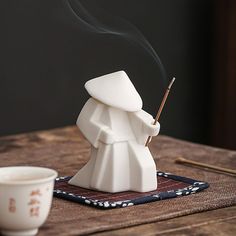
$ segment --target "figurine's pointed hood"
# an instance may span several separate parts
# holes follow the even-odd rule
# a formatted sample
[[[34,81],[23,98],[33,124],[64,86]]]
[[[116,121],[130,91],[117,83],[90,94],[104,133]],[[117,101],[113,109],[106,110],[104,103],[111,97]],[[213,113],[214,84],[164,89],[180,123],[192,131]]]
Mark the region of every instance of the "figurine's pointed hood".
[[[134,86],[127,75],[124,71],[117,71],[119,72],[112,73],[99,77],[90,80],[85,83],[85,87],[88,93],[94,98],[98,100],[107,105],[121,109],[126,111],[133,112],[138,111],[142,109],[142,100],[140,96],[136,90]]]

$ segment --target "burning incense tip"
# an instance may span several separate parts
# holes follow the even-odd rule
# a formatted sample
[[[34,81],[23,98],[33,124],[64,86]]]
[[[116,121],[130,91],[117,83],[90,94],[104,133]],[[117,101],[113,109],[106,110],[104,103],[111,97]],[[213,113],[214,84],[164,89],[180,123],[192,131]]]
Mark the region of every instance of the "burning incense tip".
[[[174,76],[170,83],[168,87],[169,91],[170,90],[176,78]]]

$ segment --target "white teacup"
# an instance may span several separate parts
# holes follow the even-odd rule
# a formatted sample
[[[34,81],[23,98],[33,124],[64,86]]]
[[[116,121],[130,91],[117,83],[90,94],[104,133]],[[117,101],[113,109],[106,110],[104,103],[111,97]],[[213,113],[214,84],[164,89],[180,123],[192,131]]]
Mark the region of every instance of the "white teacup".
[[[57,172],[51,169],[39,167],[20,166],[18,167],[4,167],[0,168],[0,230],[3,235],[14,236],[29,236],[37,234],[39,228],[46,220],[49,213],[52,201],[54,181],[57,176]]]

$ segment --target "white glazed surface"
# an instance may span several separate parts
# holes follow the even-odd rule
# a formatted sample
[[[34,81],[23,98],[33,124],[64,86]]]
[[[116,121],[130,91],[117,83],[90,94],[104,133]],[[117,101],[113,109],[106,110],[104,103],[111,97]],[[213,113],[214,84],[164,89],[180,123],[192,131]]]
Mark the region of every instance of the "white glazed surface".
[[[57,172],[53,170],[45,168],[37,167],[4,167],[0,169],[0,229],[4,235],[33,235],[37,233],[37,228],[41,226],[46,220],[50,210],[53,192],[54,180],[57,176]]]
[[[91,157],[89,161],[69,182],[69,184],[90,189],[94,189],[106,192],[118,192],[131,190],[141,192],[151,191],[157,189],[156,166],[149,149],[145,145],[148,136],[155,136],[159,134],[160,124],[152,125],[154,121],[153,117],[142,109],[135,100],[128,101],[126,96],[117,96],[115,89],[120,95],[125,94],[118,89],[124,88],[126,94],[129,90],[133,94],[132,84],[125,73],[122,71],[100,77],[86,83],[86,87],[90,94],[95,96],[95,98],[90,98],[84,106],[78,117],[77,124],[83,134],[91,144]],[[119,107],[116,98],[120,99],[122,104],[126,103],[128,107]],[[129,81],[126,86],[125,81]],[[105,87],[108,91],[104,91]],[[94,89],[94,93],[90,92]],[[109,102],[105,100],[109,98]],[[112,96],[115,97],[112,101]],[[137,110],[134,108],[140,108]],[[97,91],[99,89],[102,91]]]
[[[142,106],[142,100],[140,96],[136,90],[134,86],[127,75],[124,71],[120,71],[112,73],[92,79],[86,82],[85,87],[88,92],[92,97],[105,104],[114,107],[127,111],[137,111],[141,110]]]

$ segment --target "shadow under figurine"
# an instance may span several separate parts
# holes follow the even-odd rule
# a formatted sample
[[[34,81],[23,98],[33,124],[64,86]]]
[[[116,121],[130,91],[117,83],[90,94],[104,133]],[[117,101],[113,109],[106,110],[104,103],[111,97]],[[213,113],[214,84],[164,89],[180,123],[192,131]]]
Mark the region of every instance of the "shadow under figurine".
[[[77,120],[77,125],[85,137],[91,144],[91,156],[88,162],[69,182],[69,184],[85,188],[108,192],[118,192],[130,190],[140,192],[154,191],[157,187],[156,166],[148,147],[144,145],[149,136],[155,136],[159,134],[160,124],[153,125],[154,121],[153,117],[142,109],[142,100],[126,73],[122,70],[114,73],[109,74],[87,81],[85,85],[86,90],[91,96],[82,109]]]

